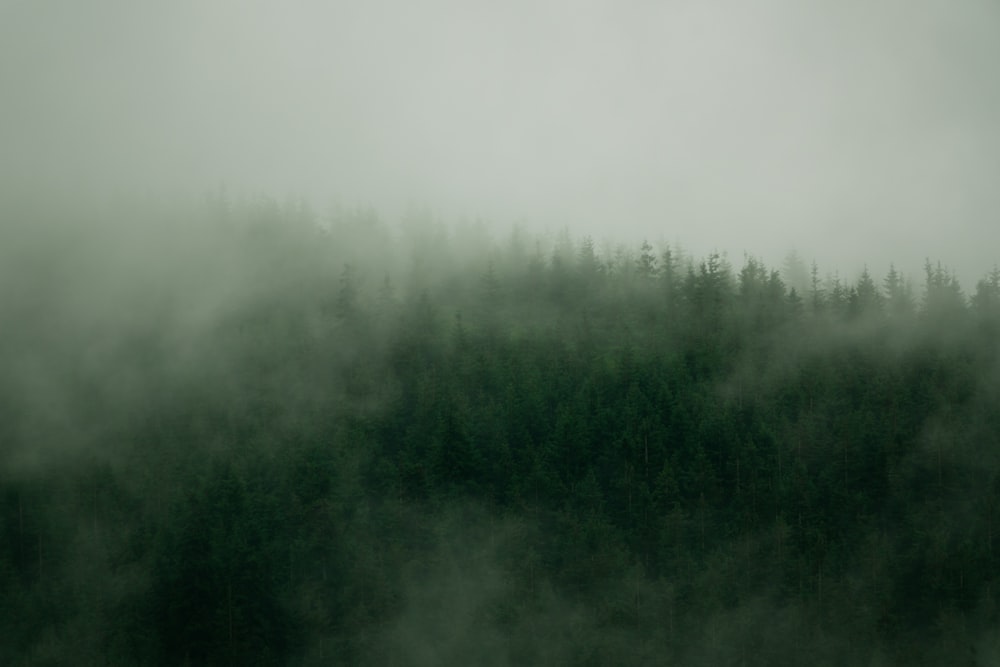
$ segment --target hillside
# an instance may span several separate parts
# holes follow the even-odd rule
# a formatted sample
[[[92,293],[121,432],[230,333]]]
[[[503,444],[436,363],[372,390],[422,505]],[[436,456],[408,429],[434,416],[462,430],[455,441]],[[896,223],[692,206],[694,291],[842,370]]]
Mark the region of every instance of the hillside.
[[[368,210],[340,210],[321,218],[300,202],[213,199],[187,206],[142,201],[45,213],[30,207],[8,212],[0,254],[0,610],[0,663],[11,665],[103,664],[196,665],[609,665],[989,665],[1000,658],[1000,416],[1000,270],[967,287],[933,260],[915,283],[888,266],[845,277],[790,256],[783,267],[716,254],[697,259],[676,246],[607,247],[565,233],[547,236],[516,229],[495,238],[483,223],[446,224],[418,211],[396,229]]]

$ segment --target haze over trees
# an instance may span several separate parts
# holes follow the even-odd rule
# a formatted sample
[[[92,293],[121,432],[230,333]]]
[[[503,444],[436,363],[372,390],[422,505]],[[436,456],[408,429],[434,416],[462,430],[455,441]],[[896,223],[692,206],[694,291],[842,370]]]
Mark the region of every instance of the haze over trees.
[[[793,254],[778,268],[749,255],[693,257],[677,246],[616,246],[562,233],[546,237],[516,229],[494,238],[480,222],[448,224],[415,210],[397,231],[371,210],[342,209],[321,218],[300,201],[232,201],[221,195],[188,205],[136,201],[51,212],[30,205],[5,212],[0,264],[0,664],[293,665],[366,664],[991,665],[1000,659],[1000,269],[967,286],[931,256],[921,277],[904,276],[892,265],[845,276]]]

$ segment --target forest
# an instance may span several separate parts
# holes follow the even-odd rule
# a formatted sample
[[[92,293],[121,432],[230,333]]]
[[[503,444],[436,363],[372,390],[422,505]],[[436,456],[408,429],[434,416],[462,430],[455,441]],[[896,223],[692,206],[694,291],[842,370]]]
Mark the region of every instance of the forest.
[[[369,209],[344,207],[319,215],[302,201],[216,195],[192,203],[165,202],[152,197],[46,206],[23,202],[4,211],[0,257],[0,665],[996,665],[1000,656],[1000,430],[1000,268],[966,287],[929,252],[923,276],[875,266],[847,278],[792,254],[776,268],[751,255],[695,257],[675,244],[622,245],[514,227],[500,234],[481,221],[446,222],[416,207],[396,226]]]

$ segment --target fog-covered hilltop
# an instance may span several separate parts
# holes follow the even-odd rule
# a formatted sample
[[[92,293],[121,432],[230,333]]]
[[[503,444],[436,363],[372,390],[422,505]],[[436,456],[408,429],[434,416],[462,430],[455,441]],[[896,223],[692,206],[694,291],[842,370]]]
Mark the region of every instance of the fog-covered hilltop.
[[[0,234],[0,658],[2,664],[372,664],[991,665],[1000,660],[1000,547],[994,535],[1000,523],[1000,270],[964,286],[930,255],[924,275],[908,276],[887,265],[849,276],[794,255],[774,268],[753,257],[692,256],[677,246],[619,246],[563,233],[544,237],[517,228],[497,237],[477,222],[445,223],[417,210],[398,226],[363,208],[318,215],[301,201],[232,201],[217,195],[195,205],[149,201],[8,208]]]

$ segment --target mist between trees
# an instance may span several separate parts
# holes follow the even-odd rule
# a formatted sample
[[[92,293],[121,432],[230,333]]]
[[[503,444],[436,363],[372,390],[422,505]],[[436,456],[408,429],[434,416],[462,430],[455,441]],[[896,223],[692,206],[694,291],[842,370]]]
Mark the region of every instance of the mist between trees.
[[[417,210],[397,227],[360,208],[318,217],[302,202],[232,201],[216,196],[195,204],[136,201],[48,210],[27,205],[7,209],[0,252],[0,663],[12,665],[116,664],[209,665],[608,665],[992,665],[1000,661],[998,505],[1000,493],[1000,270],[966,290],[933,259],[916,279],[885,266],[845,278],[792,256],[779,268],[751,257],[692,257],[676,246],[615,247],[562,234],[492,233],[481,223],[445,224]]]

